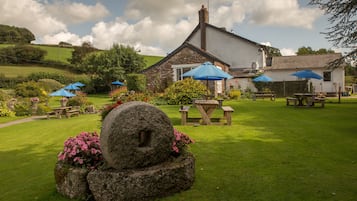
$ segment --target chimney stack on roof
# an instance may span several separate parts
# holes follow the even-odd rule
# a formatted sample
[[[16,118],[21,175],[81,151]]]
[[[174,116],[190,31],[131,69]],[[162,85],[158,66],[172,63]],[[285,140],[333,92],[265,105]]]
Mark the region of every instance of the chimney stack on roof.
[[[203,4],[202,7],[199,11],[199,22],[201,33],[201,49],[206,50],[206,23],[209,23],[209,14],[207,8],[203,7],[205,6]]]

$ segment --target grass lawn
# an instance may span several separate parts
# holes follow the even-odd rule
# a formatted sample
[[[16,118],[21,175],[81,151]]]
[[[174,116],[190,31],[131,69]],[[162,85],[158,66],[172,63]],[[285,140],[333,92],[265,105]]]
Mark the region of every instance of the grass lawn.
[[[159,200],[168,201],[223,201],[271,200],[278,201],[321,201],[332,200],[354,201],[357,197],[357,125],[355,121],[357,113],[357,101],[344,101],[340,104],[327,102],[324,108],[302,108],[286,107],[283,98],[276,101],[258,100],[225,101],[223,105],[231,105],[234,109],[232,126],[181,126],[178,106],[159,106],[171,118],[174,125],[177,129],[190,135],[197,142],[189,147],[196,159],[196,174],[194,186],[187,191]],[[70,201],[56,193],[53,172],[57,154],[62,149],[63,143],[69,136],[73,136],[82,131],[100,131],[100,115],[81,115],[68,119],[61,119],[41,120],[0,128],[0,200],[15,201],[31,200],[52,201]],[[94,97],[94,100],[99,101],[100,97]],[[221,115],[218,111],[215,115]]]
[[[36,73],[40,72],[51,73],[67,75],[72,75],[72,76],[80,78],[82,76],[86,76],[84,75],[83,75],[71,73],[70,72],[66,70],[62,70],[57,68],[46,67],[34,66],[11,66],[3,65],[5,66],[0,66],[0,72],[6,77],[16,77],[20,76],[22,77],[26,77],[32,73]]]
[[[68,58],[69,60],[72,56],[72,52],[75,50],[72,48],[67,48],[55,46],[54,46],[34,45],[33,46],[44,50],[48,52],[47,53],[45,56],[44,60],[60,61],[66,63],[70,64],[69,63]]]

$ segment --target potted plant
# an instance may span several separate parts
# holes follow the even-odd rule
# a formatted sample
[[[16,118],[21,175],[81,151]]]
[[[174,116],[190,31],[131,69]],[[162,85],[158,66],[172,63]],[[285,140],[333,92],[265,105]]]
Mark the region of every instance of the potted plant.
[[[89,171],[96,169],[103,164],[103,158],[99,142],[99,135],[95,132],[83,132],[75,137],[71,137],[65,141],[64,145],[64,149],[58,155],[58,160],[56,164],[55,170],[55,174],[56,188],[59,193],[63,195],[72,199],[86,199],[90,196],[90,192],[88,186],[86,177]]]

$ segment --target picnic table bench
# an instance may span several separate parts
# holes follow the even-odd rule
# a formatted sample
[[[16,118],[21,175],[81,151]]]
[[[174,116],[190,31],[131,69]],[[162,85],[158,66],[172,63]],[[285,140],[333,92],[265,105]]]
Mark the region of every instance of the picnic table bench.
[[[275,93],[271,92],[256,92],[254,93],[253,93],[252,97],[254,101],[258,98],[262,98],[262,99],[266,98],[270,98],[271,101],[275,101]]]
[[[322,108],[324,108],[325,102],[325,98],[321,97],[313,97],[309,100],[308,105],[309,106],[315,106],[315,103],[319,103],[320,104]]]
[[[189,113],[190,106],[181,106],[179,110],[179,111],[181,114],[181,125],[186,125],[194,123],[198,123],[203,119],[201,118],[193,118],[188,116],[188,111]],[[221,119],[222,120],[226,120],[226,125],[231,125],[232,123],[232,117],[231,113],[235,111],[234,110],[232,107],[228,106],[222,106],[221,108],[223,111],[223,118],[210,118],[211,122],[219,123]]]
[[[292,104],[293,102],[293,106],[297,106],[297,102],[298,102],[297,98],[291,97],[287,97],[286,100],[286,105],[289,106],[291,102]]]
[[[67,107],[54,108],[52,111],[46,113],[47,117],[47,119],[50,119],[50,117],[55,117],[59,119],[61,119],[63,115],[64,116],[67,118],[71,117],[71,116],[75,115],[79,116],[80,112],[80,111],[79,107],[73,106],[74,107],[69,106]]]

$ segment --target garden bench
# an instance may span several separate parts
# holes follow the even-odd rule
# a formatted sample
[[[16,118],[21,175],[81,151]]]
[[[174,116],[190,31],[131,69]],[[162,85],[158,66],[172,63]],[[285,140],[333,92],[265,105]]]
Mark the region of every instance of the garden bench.
[[[179,110],[179,111],[181,114],[181,125],[185,125],[187,124],[188,116],[188,112],[190,108],[190,106],[181,106]]]
[[[253,94],[252,97],[254,101],[258,98],[262,98],[262,99],[266,98],[270,98],[271,101],[274,101],[275,99],[275,94],[271,92],[257,92]]]
[[[66,114],[65,114],[67,118],[68,118],[74,115],[79,116],[80,112],[81,111],[77,109],[74,109],[66,111]]]
[[[227,125],[231,125],[232,118],[231,113],[235,111],[234,110],[232,107],[228,106],[223,106],[221,107],[223,111],[223,116],[224,116],[223,118],[227,121]]]
[[[58,117],[58,113],[55,111],[51,111],[46,113],[47,117],[47,119],[50,119],[50,117],[54,117],[58,118],[61,116],[59,115]]]
[[[291,97],[287,97],[286,100],[286,105],[289,106],[291,102],[292,103],[293,103],[294,106],[297,106],[297,98]]]
[[[325,102],[325,98],[321,97],[312,97],[312,98],[309,102],[308,106],[315,106],[315,103],[317,103],[321,104],[321,107],[324,108]]]

